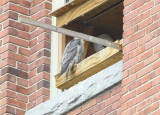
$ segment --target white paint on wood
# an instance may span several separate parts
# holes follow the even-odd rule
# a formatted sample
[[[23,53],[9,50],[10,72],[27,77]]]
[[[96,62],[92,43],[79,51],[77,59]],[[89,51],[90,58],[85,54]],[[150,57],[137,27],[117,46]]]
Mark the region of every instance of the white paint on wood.
[[[56,87],[56,82],[54,77],[58,72],[58,57],[59,59],[58,54],[58,41],[59,43],[58,39],[59,41],[58,37],[58,33],[56,32],[52,32],[52,38],[53,38],[55,39],[51,39],[51,66],[50,81],[50,98],[54,97],[55,96],[61,92],[62,91],[57,88]],[[53,0],[52,4],[53,8],[52,6],[53,9],[51,10],[55,10],[59,8],[64,5],[64,0]],[[56,26],[56,17],[52,17],[52,24]]]

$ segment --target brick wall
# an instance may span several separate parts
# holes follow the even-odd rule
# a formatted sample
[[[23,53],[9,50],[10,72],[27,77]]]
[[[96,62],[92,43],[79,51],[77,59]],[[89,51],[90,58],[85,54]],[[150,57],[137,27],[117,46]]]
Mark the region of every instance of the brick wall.
[[[43,29],[34,27],[29,25],[21,24],[16,21],[19,15],[28,18],[29,18],[51,24],[51,17],[47,16],[51,9],[51,0],[2,0],[0,3],[0,67],[1,74],[0,81],[0,114],[6,113],[23,115],[25,111],[45,101],[49,98],[49,90],[50,82],[49,84],[50,68],[50,42],[51,32]],[[160,0],[124,0],[123,37],[123,64],[123,79],[121,83],[92,99],[68,113],[68,115],[76,115],[74,114],[86,115],[90,114],[103,115],[107,114],[111,115],[116,114],[116,115],[145,114],[152,113],[156,115],[160,114],[160,91],[160,50]]]
[[[38,28],[28,25],[22,24],[17,22],[18,17],[24,17],[29,18],[51,24],[51,17],[48,17],[48,14],[51,10],[51,0],[21,0],[2,0],[0,3],[0,73],[0,114],[7,113],[19,115],[23,115],[26,110],[39,104],[45,101],[49,98],[49,75],[50,69],[49,65],[50,61],[50,37],[52,32]]]
[[[124,55],[123,60],[124,64],[123,65],[123,70],[122,93],[122,100],[121,98],[122,105],[121,110],[122,108],[122,114],[126,115],[127,114],[132,114],[136,113],[143,114],[154,113],[152,114],[157,115],[160,111],[160,91],[160,36],[160,0],[124,0],[124,21],[123,19],[124,24],[123,29],[124,29],[123,38],[123,44],[124,48],[123,51]]]

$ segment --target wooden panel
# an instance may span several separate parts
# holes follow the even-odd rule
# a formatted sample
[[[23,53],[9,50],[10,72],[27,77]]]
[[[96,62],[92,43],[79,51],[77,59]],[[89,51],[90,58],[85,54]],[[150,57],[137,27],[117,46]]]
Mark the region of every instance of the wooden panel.
[[[72,75],[70,75],[66,81],[65,77],[65,73],[60,77],[55,76],[56,80],[56,86],[61,89],[67,89],[81,81],[84,80],[92,75],[93,75],[98,72],[108,67],[121,60],[122,58],[122,52],[119,50],[113,48],[107,47],[99,52],[87,58],[77,65],[77,68],[73,68],[75,69],[72,71]],[[120,44],[122,44],[121,41]]]
[[[77,18],[82,15],[83,15],[88,12],[97,7],[108,1],[109,0],[88,0],[82,4],[78,5],[78,6],[73,8],[64,14],[58,17],[57,18],[57,26],[62,26]]]
[[[50,13],[51,16],[56,16],[57,17],[63,14],[68,11],[74,7],[75,7],[80,4],[86,1],[87,0],[73,0],[69,2],[65,4],[65,5],[58,9]]]
[[[66,44],[66,38],[65,40],[66,36],[66,35],[59,33],[58,34],[58,39],[59,39],[58,43],[59,41],[58,46],[58,58],[59,56],[58,61],[58,69],[60,72],[61,64],[62,57]]]

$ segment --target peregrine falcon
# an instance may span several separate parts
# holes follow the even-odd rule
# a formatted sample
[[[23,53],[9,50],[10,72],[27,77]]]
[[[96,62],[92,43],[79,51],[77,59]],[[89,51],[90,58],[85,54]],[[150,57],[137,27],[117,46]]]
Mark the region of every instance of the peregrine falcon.
[[[71,72],[71,69],[72,71],[74,65],[79,63],[82,59],[84,50],[84,41],[81,39],[75,38],[69,42],[66,47],[63,54],[62,61],[62,67],[60,73],[58,75],[59,78],[65,71],[66,73],[66,78],[68,78],[68,76]]]

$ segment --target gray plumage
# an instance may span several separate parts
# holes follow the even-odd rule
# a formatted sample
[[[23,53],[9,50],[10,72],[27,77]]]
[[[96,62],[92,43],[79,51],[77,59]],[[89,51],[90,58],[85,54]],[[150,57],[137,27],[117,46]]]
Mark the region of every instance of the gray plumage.
[[[63,54],[62,61],[62,67],[60,73],[58,75],[59,78],[64,72],[66,72],[66,76],[67,78],[69,74],[70,74],[73,67],[73,65],[77,64],[82,60],[84,48],[84,43],[82,39],[76,39],[78,38],[71,40],[67,45]]]

